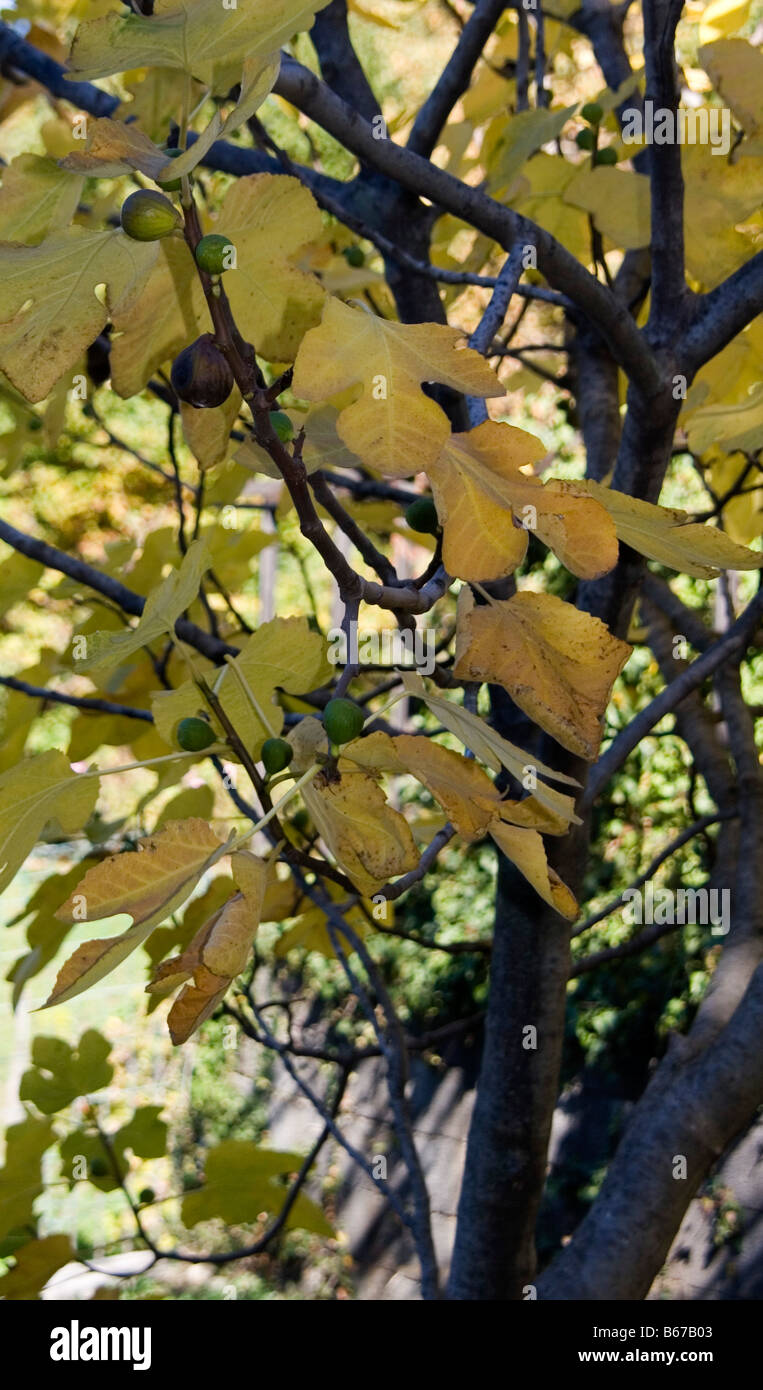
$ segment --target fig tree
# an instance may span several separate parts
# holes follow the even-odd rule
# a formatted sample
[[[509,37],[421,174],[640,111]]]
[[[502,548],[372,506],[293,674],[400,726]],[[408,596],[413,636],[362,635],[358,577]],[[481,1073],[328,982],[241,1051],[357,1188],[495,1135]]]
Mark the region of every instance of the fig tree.
[[[195,259],[200,268],[211,275],[220,275],[235,264],[235,248],[228,238],[221,234],[212,233],[202,237],[195,248]]]
[[[342,745],[360,736],[365,720],[364,710],[349,700],[340,697],[331,699],[325,707],[323,721],[326,734],[333,745]]]
[[[229,364],[210,334],[203,334],[176,357],[171,368],[171,382],[174,390],[179,399],[197,408],[212,408],[222,405],[234,387],[234,377]]]
[[[140,189],[127,197],[121,208],[121,225],[126,234],[135,240],[147,242],[159,239],[169,235],[181,226],[182,220],[180,213],[162,193],[147,189]]]

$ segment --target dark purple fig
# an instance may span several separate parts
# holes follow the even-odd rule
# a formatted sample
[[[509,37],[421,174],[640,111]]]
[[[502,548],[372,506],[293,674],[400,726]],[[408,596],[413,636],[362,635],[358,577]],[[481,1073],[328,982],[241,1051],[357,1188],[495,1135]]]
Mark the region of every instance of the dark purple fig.
[[[172,364],[171,373],[172,386],[179,399],[197,408],[212,408],[222,405],[234,387],[234,378],[228,362],[215,343],[212,334],[204,334],[180,353]]]

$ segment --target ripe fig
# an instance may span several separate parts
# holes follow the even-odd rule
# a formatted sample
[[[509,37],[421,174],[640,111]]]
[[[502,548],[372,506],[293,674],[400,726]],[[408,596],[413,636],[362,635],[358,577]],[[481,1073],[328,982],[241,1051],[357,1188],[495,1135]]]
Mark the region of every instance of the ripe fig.
[[[155,240],[168,236],[181,226],[182,220],[180,213],[163,194],[147,189],[140,189],[127,197],[121,208],[121,224],[124,231],[133,239],[146,242]]]
[[[290,744],[282,738],[274,737],[266,740],[261,751],[261,758],[268,776],[273,776],[284,770],[292,760],[295,751]]]
[[[411,503],[407,508],[405,514],[406,521],[411,529],[420,533],[436,535],[439,529],[439,521],[434,503],[431,498],[423,497]]]
[[[179,723],[175,732],[176,739],[180,747],[186,751],[202,751],[216,742],[216,734],[208,722],[200,717],[193,716],[182,719]]]
[[[212,334],[203,334],[180,353],[173,362],[170,375],[173,388],[179,399],[197,408],[214,408],[224,403],[234,386],[234,377],[228,362],[216,345]]]
[[[340,697],[331,699],[325,707],[323,722],[326,733],[331,743],[337,745],[346,743],[360,735],[365,721],[364,710],[351,701]]]
[[[198,243],[195,250],[195,258],[199,267],[211,275],[218,275],[235,266],[235,248],[228,238],[221,234],[214,233],[203,236]]]

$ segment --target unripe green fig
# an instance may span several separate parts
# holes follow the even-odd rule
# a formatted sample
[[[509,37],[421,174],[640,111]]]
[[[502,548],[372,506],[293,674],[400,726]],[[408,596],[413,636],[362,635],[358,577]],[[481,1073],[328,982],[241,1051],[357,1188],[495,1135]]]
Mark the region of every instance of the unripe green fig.
[[[217,741],[217,736],[208,722],[200,717],[193,716],[182,719],[175,730],[175,737],[180,747],[186,751],[201,751],[207,748]]]
[[[431,498],[423,497],[411,503],[406,509],[405,518],[408,525],[411,529],[420,533],[436,535],[439,529],[439,521],[434,503]]]
[[[234,377],[229,364],[210,334],[204,334],[180,353],[173,362],[170,375],[173,388],[179,399],[197,408],[212,408],[222,405],[234,387]]]
[[[162,189],[168,192],[175,192],[180,190],[182,186],[182,178],[167,178],[157,179],[156,181]],[[173,159],[178,157],[184,152],[176,147],[163,146],[161,151],[166,155],[168,159]]]
[[[615,148],[610,145],[597,151],[594,157],[594,164],[599,165],[616,165],[618,161],[618,156]]]
[[[270,411],[270,422],[274,429],[279,439],[283,443],[287,443],[293,439],[295,433],[293,425],[289,417],[284,411],[278,410]]]
[[[180,214],[170,201],[161,193],[147,189],[141,189],[129,195],[122,205],[120,217],[123,230],[133,239],[148,242],[168,236],[180,227],[182,220]]]
[[[262,747],[261,758],[268,776],[274,776],[288,767],[294,755],[294,750],[288,742],[281,738],[276,737],[267,739]]]
[[[296,810],[291,819],[291,822],[294,828],[303,835],[307,835],[310,829],[310,818],[308,812],[301,807]]]
[[[584,128],[577,133],[576,137],[576,144],[581,150],[592,151],[595,147],[596,140],[593,131],[588,128]]]
[[[593,126],[599,125],[604,117],[604,110],[598,102],[587,102],[582,106],[580,114],[583,119]]]
[[[349,265],[356,268],[362,267],[365,263],[365,256],[362,248],[356,245],[352,245],[343,249],[342,253],[348,264]]]
[[[221,234],[212,233],[202,237],[195,249],[195,258],[198,265],[201,269],[212,275],[219,275],[235,265],[235,248],[228,238]]]
[[[150,1203],[154,1201],[156,1196],[154,1189],[150,1187],[145,1187],[140,1191],[138,1199],[140,1203]]]
[[[98,1157],[91,1159],[90,1168],[91,1177],[104,1177],[108,1175],[109,1171],[109,1166],[105,1159]]]
[[[365,720],[364,711],[350,700],[340,697],[331,699],[325,707],[323,721],[326,733],[331,743],[337,745],[346,743],[360,736]]]

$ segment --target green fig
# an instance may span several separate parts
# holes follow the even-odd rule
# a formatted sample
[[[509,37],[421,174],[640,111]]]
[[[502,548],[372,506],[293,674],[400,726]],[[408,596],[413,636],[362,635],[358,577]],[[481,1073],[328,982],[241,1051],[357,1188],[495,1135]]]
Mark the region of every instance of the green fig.
[[[162,193],[147,189],[141,189],[129,195],[122,205],[120,215],[122,228],[128,236],[138,241],[149,242],[168,236],[181,226],[182,220],[180,213]]]
[[[262,747],[261,758],[268,776],[274,776],[289,766],[294,754],[294,750],[290,744],[282,738],[275,737],[267,739]]]
[[[418,498],[408,506],[405,513],[406,522],[411,529],[420,533],[436,535],[439,529],[440,525],[433,499],[426,497]]]
[[[208,722],[204,719],[195,716],[182,719],[176,728],[175,735],[178,744],[183,750],[191,752],[201,751],[207,748],[217,741],[217,736]]]
[[[211,275],[219,275],[235,266],[235,248],[228,238],[221,234],[212,233],[203,236],[196,246],[195,257],[197,264],[200,268]]]
[[[359,737],[366,719],[364,710],[346,698],[332,698],[325,707],[323,721],[326,734],[333,745],[341,745]]]

